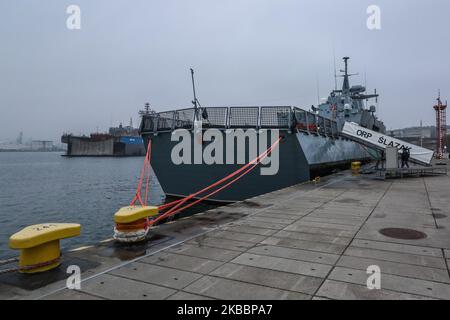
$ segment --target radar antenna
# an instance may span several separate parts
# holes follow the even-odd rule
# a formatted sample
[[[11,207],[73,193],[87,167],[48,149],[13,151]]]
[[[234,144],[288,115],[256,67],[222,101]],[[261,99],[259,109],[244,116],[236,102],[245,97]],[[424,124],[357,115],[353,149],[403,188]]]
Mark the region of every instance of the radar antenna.
[[[349,74],[348,71],[348,60],[351,58],[349,57],[344,57],[343,59],[345,64],[345,68],[346,69],[342,70],[339,71],[345,74],[340,76],[345,78],[344,79],[342,91],[344,92],[348,92],[350,89],[349,78],[350,76],[359,75],[358,73],[354,74]]]
[[[142,116],[151,114],[155,113],[150,107],[150,103],[146,102],[148,103],[145,103],[144,110],[139,111],[139,115]]]

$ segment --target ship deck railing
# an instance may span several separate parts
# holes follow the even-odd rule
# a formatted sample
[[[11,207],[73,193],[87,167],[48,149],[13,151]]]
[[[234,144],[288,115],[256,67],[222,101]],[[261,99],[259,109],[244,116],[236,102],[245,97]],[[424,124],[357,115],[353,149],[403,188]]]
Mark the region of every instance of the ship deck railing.
[[[208,107],[199,109],[199,118],[203,119],[202,124],[202,128],[233,129],[239,128],[246,129],[275,129],[291,131],[298,131],[307,134],[334,138],[339,139],[339,134],[338,125],[336,121],[318,115],[300,108],[288,106],[249,106],[245,107]],[[194,125],[195,109],[193,108],[175,110],[146,114],[142,114],[141,133],[154,133],[172,131],[179,129],[193,129]]]

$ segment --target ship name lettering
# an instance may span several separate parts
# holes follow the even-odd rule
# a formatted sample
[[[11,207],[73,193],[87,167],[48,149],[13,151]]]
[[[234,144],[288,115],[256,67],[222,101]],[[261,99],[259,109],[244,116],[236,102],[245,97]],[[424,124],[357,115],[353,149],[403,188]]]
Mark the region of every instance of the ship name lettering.
[[[362,130],[358,130],[357,133],[358,136],[369,139],[370,138],[373,136],[372,134],[366,131]]]

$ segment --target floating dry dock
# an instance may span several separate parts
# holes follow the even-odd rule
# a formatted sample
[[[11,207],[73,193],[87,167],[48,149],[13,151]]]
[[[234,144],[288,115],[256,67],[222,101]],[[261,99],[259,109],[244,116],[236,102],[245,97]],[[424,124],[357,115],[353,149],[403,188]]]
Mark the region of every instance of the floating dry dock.
[[[110,240],[96,246],[65,253],[65,261],[59,269],[39,275],[8,274],[0,276],[0,298],[5,299],[450,299],[450,180],[448,175],[382,181],[374,176],[354,176],[344,173],[323,180],[318,184],[304,184],[210,211],[165,225],[155,229],[153,239],[144,245],[129,247],[118,245]],[[79,265],[83,271],[80,291],[66,289],[66,267],[74,264]],[[367,285],[367,268],[374,265],[381,269],[381,290],[368,290]]]

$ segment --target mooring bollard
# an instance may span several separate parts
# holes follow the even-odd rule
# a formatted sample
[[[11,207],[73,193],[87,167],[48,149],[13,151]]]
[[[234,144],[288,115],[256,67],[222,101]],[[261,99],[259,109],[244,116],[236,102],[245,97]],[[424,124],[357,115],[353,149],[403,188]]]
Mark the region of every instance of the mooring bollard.
[[[115,227],[114,232],[114,239],[123,243],[136,243],[145,240],[152,224],[151,220],[148,218],[158,215],[158,207],[148,206],[128,206],[120,209],[114,216]]]
[[[13,249],[21,249],[19,263],[19,272],[24,273],[38,273],[50,270],[59,266],[61,262],[60,240],[65,238],[74,237],[80,235],[81,227],[79,224],[60,223],[46,223],[27,227],[20,231],[10,237],[9,246]]]
[[[361,166],[361,162],[357,161],[359,162],[352,162],[351,167],[352,175],[356,175],[355,176],[360,174]]]
[[[319,184],[321,180],[321,177],[319,176],[315,178],[311,181],[314,182],[315,185]]]

